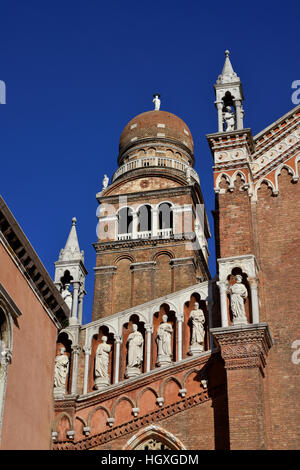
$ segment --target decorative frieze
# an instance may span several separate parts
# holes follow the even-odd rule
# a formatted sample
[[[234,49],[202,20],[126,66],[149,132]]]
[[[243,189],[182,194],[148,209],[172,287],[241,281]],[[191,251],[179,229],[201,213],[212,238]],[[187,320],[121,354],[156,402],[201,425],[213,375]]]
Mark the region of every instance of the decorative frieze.
[[[259,367],[262,373],[265,366],[268,353],[273,344],[273,340],[267,323],[258,323],[260,324],[252,325],[235,326],[224,328],[214,328],[210,330],[221,351],[221,355],[224,360],[226,369],[234,369]]]

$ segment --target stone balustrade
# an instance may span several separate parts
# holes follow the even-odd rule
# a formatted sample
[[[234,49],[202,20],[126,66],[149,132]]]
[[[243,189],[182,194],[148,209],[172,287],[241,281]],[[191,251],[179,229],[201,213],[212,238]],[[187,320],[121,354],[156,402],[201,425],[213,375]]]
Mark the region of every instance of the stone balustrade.
[[[120,176],[130,171],[141,168],[148,167],[158,167],[171,168],[187,173],[187,169],[191,177],[200,184],[199,177],[197,173],[190,165],[186,164],[181,161],[171,158],[151,156],[149,157],[138,158],[124,164],[117,169],[112,178],[112,183]]]

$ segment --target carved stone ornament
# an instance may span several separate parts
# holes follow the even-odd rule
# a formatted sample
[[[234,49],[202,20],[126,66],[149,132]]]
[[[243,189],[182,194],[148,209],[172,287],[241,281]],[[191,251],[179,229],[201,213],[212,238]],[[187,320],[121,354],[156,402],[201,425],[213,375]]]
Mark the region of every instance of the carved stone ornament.
[[[226,369],[234,369],[259,367],[262,373],[266,363],[266,358],[269,351],[273,344],[273,340],[267,323],[260,323],[255,325],[232,326],[224,328],[214,328],[210,330],[216,342],[220,348],[222,357],[224,360]]]

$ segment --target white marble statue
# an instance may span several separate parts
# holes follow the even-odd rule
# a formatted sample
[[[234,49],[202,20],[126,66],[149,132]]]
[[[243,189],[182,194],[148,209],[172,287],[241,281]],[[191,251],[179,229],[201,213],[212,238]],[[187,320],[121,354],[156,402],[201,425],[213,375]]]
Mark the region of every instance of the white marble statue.
[[[68,373],[69,369],[69,359],[67,355],[64,354],[66,350],[63,346],[60,350],[60,354],[56,356],[55,362],[54,383],[54,391],[60,392],[64,394],[65,393],[66,383]]]
[[[244,284],[242,284],[242,275],[235,275],[235,283],[229,289],[231,308],[232,313],[233,317],[233,325],[242,324],[248,324],[245,311],[244,300],[247,298],[248,294],[247,290]]]
[[[160,106],[161,102],[159,98],[161,96],[158,94],[153,95],[154,97],[153,102],[155,106],[155,110],[159,110],[160,108]]]
[[[202,352],[204,349],[204,342],[205,332],[204,328],[205,318],[204,312],[199,307],[199,303],[195,302],[194,309],[190,313],[190,317],[192,325],[192,334],[191,345],[189,350],[190,354],[196,354]]]
[[[72,303],[72,294],[69,289],[70,285],[69,283],[66,283],[63,288],[61,295],[65,302],[68,306],[71,311]]]
[[[140,368],[143,361],[143,348],[144,340],[142,334],[138,330],[138,325],[132,324],[133,332],[129,334],[128,339],[128,363],[126,368],[125,375],[129,378],[141,374]]]
[[[157,340],[156,338],[158,349],[158,357],[157,362],[158,366],[166,365],[171,362],[172,353],[172,349],[171,342],[173,329],[171,324],[167,322],[168,319],[167,315],[163,315],[162,319],[163,321],[158,328],[157,333]]]
[[[107,340],[108,340],[107,336],[102,336],[102,343],[99,344],[96,351],[95,364],[95,388],[99,390],[106,387],[110,384],[108,372],[109,360],[109,354],[111,350],[111,345],[107,344]]]
[[[232,131],[234,130],[235,122],[235,115],[232,111],[230,106],[227,106],[224,113],[223,114],[224,121],[226,125],[226,127],[225,131],[227,132]]]
[[[104,176],[102,183],[102,190],[107,188],[109,181],[109,179],[107,175],[105,173]]]

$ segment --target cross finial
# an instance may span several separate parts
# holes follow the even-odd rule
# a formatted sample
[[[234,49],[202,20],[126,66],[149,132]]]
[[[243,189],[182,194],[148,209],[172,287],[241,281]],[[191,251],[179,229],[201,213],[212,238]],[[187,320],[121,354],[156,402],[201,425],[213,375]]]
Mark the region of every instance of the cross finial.
[[[153,102],[155,105],[155,110],[159,110],[160,108],[160,106],[161,102],[159,98],[160,98],[160,94],[156,93],[152,96],[154,97]]]

